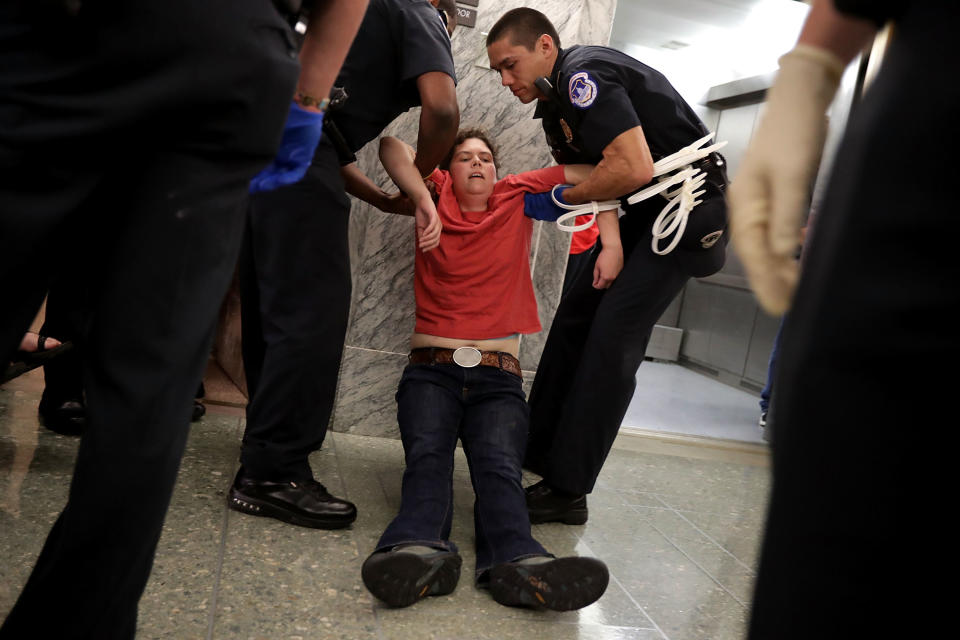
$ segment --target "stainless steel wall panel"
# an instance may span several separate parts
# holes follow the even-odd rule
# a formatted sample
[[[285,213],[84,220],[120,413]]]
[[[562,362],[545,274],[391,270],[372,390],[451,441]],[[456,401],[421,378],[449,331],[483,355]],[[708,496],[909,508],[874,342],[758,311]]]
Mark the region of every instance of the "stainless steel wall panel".
[[[679,324],[685,331],[686,339],[680,351],[683,356],[714,368],[723,370],[737,376],[743,376],[756,312],[756,305],[751,294],[742,290],[708,284],[697,281],[692,281],[687,285]]]
[[[717,141],[727,140],[728,144],[719,152],[726,158],[728,165],[728,174],[731,179],[735,179],[736,172],[742,159],[743,154],[750,140],[756,119],[762,103],[741,106],[725,109],[719,112],[719,122],[717,126]]]

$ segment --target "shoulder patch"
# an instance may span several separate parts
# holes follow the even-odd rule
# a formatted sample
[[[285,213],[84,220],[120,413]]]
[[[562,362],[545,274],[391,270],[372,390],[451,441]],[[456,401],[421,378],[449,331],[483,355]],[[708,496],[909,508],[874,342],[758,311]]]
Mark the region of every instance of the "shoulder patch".
[[[582,109],[588,108],[595,100],[597,96],[598,90],[597,84],[585,70],[574,74],[570,78],[568,87],[570,100],[573,105]]]

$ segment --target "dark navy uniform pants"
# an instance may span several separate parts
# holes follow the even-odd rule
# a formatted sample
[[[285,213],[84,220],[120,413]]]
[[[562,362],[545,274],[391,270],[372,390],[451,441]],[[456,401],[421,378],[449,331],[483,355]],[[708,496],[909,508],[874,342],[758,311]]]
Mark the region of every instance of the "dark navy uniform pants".
[[[637,370],[642,362],[653,327],[690,276],[682,260],[675,252],[660,257],[650,250],[650,226],[665,201],[658,198],[638,204],[619,221],[625,262],[623,270],[608,290],[592,288],[593,270],[599,251],[598,247],[565,292],[557,309],[530,394],[531,418],[530,437],[524,466],[542,476],[555,487],[578,494],[590,493],[632,398]]]
[[[216,316],[238,256],[249,179],[273,158],[298,72],[290,29],[269,0],[137,0],[84,2],[76,16],[58,8],[66,2],[5,1],[0,9],[0,293],[0,361],[7,361],[39,308],[49,284],[50,267],[43,258],[64,242],[63,231],[75,222],[89,229],[101,267],[89,276],[92,318],[84,366],[89,423],[80,445],[67,504],[54,525],[30,577],[0,631],[1,638],[133,638],[137,603],[146,583],[186,440],[193,397],[208,357]]]
[[[941,581],[957,536],[947,522],[956,500],[956,399],[960,356],[960,265],[957,248],[960,211],[951,167],[956,165],[954,145],[960,137],[960,84],[944,80],[943,71],[960,65],[955,30],[960,11],[956,4],[925,0],[912,3],[894,29],[893,38],[876,79],[853,114],[835,160],[829,184],[805,248],[802,278],[784,327],[771,407],[773,482],[750,625],[750,639],[937,637],[955,621],[955,598]]]
[[[296,184],[251,197],[240,270],[242,305],[243,356],[250,400],[241,458],[245,473],[254,478],[277,481],[296,481],[313,477],[307,458],[309,453],[321,447],[333,409],[348,318],[351,290],[348,232],[350,203],[344,188],[335,151],[326,136],[322,140],[306,177]]]

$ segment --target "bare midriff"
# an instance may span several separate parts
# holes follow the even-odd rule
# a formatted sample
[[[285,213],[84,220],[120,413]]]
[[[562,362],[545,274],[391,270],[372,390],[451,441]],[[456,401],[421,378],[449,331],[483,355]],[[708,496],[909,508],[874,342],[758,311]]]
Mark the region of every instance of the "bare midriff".
[[[410,343],[412,349],[430,347],[456,349],[462,347],[473,347],[481,351],[496,351],[505,352],[517,357],[519,349],[519,334],[502,338],[475,340],[442,337],[419,333],[413,333]]]

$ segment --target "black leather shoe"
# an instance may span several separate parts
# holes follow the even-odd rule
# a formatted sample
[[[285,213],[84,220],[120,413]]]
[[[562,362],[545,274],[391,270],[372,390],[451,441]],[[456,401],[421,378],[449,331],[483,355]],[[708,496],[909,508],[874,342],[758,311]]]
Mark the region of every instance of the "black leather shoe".
[[[204,416],[206,412],[206,408],[203,402],[198,399],[193,399],[193,406],[191,418],[191,422],[195,422],[199,420]]]
[[[403,607],[410,606],[424,597],[446,595],[453,592],[459,579],[462,560],[458,554],[451,551],[437,550],[433,553],[422,554],[405,551],[400,547],[390,551],[377,552],[368,557],[362,567],[362,578],[366,587],[374,596],[393,607]]]
[[[489,588],[494,599],[502,605],[566,611],[582,608],[594,602],[602,596],[608,584],[609,574],[606,565],[598,559],[583,557],[566,557],[535,564],[516,562],[505,563],[491,567]]]
[[[348,526],[356,519],[357,511],[353,503],[332,496],[322,484],[312,479],[294,482],[259,481],[245,477],[242,468],[238,473],[228,494],[228,505],[231,509],[256,516],[272,517],[287,523],[313,528],[334,529]]]
[[[561,522],[565,524],[576,525],[584,524],[587,520],[588,516],[587,504],[585,495],[570,494],[551,487],[545,480],[541,481],[525,489],[527,505],[531,523]]]
[[[41,400],[38,409],[40,420],[44,427],[61,435],[78,436],[82,434],[86,426],[85,406],[80,400],[69,400],[58,403],[45,402]]]

